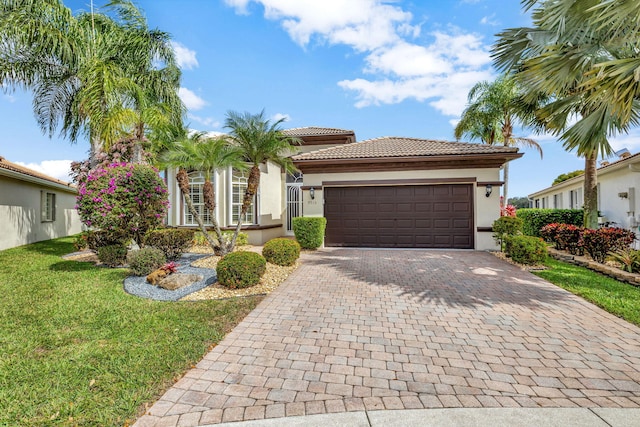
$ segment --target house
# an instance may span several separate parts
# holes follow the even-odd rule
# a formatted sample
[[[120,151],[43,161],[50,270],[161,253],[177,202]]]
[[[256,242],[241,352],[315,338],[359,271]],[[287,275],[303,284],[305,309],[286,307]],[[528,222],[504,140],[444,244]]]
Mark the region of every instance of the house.
[[[490,226],[499,216],[500,169],[506,162],[523,156],[516,148],[412,138],[386,137],[356,142],[354,131],[332,128],[307,127],[284,130],[285,134],[299,138],[302,142],[292,160],[300,172],[290,175],[284,174],[278,166],[270,163],[262,165],[260,188],[242,229],[248,232],[250,243],[261,244],[272,238],[292,234],[292,218],[299,216],[322,216],[327,217],[326,246],[390,247],[495,249]],[[214,179],[218,222],[230,229],[238,215],[247,179],[246,173],[229,169],[216,172]],[[185,207],[175,180],[175,172],[168,171],[172,207],[169,213],[169,225],[194,226],[195,222]],[[191,181],[191,198],[199,210],[204,209],[202,194],[203,175],[196,170],[189,174]],[[205,220],[209,219],[210,212],[205,212]]]
[[[75,208],[77,190],[73,185],[11,162],[0,156],[0,250],[6,249],[39,241],[62,237],[78,233],[82,230],[80,219]]]
[[[603,161],[597,170],[598,190],[598,209],[601,215],[600,220],[614,226],[631,229],[637,233],[640,220],[640,210],[636,198],[636,190],[640,198],[640,153],[632,155],[626,151],[613,162]],[[581,209],[584,202],[583,188],[584,184],[584,175],[580,175],[528,195],[532,208]]]

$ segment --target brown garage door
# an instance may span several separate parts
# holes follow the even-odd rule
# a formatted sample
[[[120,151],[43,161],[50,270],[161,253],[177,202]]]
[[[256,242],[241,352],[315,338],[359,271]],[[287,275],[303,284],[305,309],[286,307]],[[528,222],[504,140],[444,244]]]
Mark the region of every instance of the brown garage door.
[[[325,209],[327,224],[325,246],[372,247],[435,248],[473,248],[473,187],[469,184],[445,184],[441,185],[403,186],[339,187],[324,187]]]

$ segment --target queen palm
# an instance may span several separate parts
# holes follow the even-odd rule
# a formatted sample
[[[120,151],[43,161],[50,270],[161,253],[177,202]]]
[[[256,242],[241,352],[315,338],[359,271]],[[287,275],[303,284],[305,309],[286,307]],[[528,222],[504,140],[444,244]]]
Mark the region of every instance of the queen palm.
[[[117,140],[134,138],[142,143],[149,127],[176,125],[182,118],[184,107],[177,96],[180,74],[167,34],[156,30],[149,30],[143,17],[129,0],[112,1],[108,7],[115,12],[115,18],[99,13],[83,13],[75,16],[58,0],[25,0],[18,3],[8,0],[0,0],[0,32],[3,42],[0,52],[0,82],[10,89],[24,87],[34,91],[34,113],[43,131],[52,136],[57,131],[74,142],[82,135],[87,135],[91,143],[91,158]]]
[[[534,93],[542,93],[554,100],[535,113],[543,127],[558,136],[566,150],[575,150],[578,155],[585,158],[584,203],[585,212],[584,225],[591,228],[597,227],[597,157],[612,154],[608,138],[638,123],[638,98],[640,86],[635,74],[640,62],[637,47],[640,37],[640,31],[636,23],[640,5],[638,1],[623,0],[614,2],[598,0],[570,0],[548,1],[527,0],[522,2],[526,9],[536,7],[533,13],[534,27],[507,29],[501,33],[493,51],[496,66],[505,70],[515,70],[515,79]]]
[[[260,182],[260,165],[268,162],[272,162],[280,166],[287,172],[293,172],[295,168],[289,156],[294,152],[295,148],[293,144],[298,144],[299,140],[281,133],[280,125],[284,122],[283,118],[272,123],[264,117],[264,110],[258,114],[245,113],[241,114],[231,111],[227,113],[225,128],[229,130],[230,141],[242,151],[243,157],[250,170],[246,188],[234,235],[231,242],[231,247],[235,246],[235,242],[240,231],[248,210],[255,198]]]
[[[504,75],[492,82],[482,81],[473,86],[468,95],[468,105],[454,131],[455,136],[458,140],[463,136],[473,139],[480,139],[483,143],[492,145],[501,143],[505,146],[521,146],[535,148],[542,158],[542,148],[534,139],[512,135],[514,124],[528,122],[528,111],[522,101],[522,94],[520,88],[510,76]],[[509,163],[506,163],[503,168],[504,178],[503,199],[506,203],[508,199],[508,189]]]

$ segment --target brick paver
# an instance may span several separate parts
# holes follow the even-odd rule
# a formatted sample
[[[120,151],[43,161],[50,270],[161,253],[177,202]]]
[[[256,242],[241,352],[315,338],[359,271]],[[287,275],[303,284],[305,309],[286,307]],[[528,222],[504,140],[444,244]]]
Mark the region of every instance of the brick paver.
[[[190,425],[361,410],[482,407],[640,407],[640,329],[535,276],[483,252],[460,251],[327,249],[304,255],[302,265],[289,279],[267,298],[192,370],[161,397],[135,426]]]

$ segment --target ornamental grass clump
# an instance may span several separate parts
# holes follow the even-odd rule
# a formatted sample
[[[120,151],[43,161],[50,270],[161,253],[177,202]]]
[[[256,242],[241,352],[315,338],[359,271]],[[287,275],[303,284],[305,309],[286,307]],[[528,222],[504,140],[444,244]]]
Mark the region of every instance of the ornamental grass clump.
[[[139,250],[130,252],[127,257],[127,261],[132,274],[138,276],[145,276],[149,274],[153,271],[163,266],[166,262],[166,257],[162,250],[152,247],[144,247]]]
[[[144,241],[146,246],[151,246],[160,250],[163,252],[167,260],[177,260],[181,255],[187,251],[192,244],[195,232],[191,229],[165,228],[167,229],[161,229],[149,231],[145,236]]]
[[[293,240],[285,238],[277,238],[266,242],[263,248],[262,253],[267,262],[282,266],[290,266],[294,264],[299,257],[301,248],[299,243]]]
[[[245,288],[258,284],[262,276],[266,270],[266,261],[264,257],[258,253],[241,251],[227,254],[218,262],[216,269],[217,276],[219,284],[232,289]]]
[[[96,228],[105,233],[110,233],[112,238],[124,240],[133,239],[140,245],[144,245],[143,238],[147,231],[160,226],[166,214],[168,206],[168,194],[166,186],[155,168],[141,164],[114,163],[106,167],[93,172],[79,185],[76,207],[83,223],[89,227]]]

